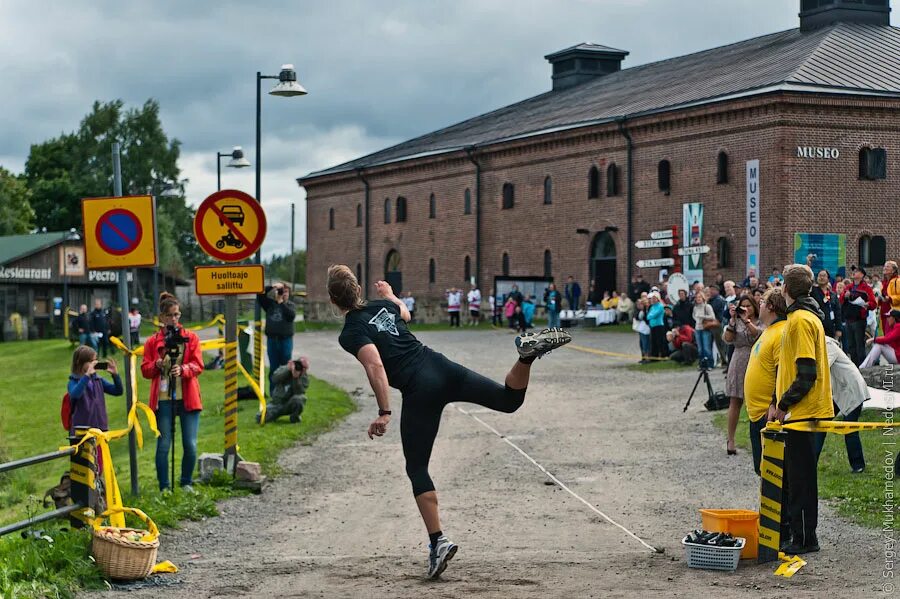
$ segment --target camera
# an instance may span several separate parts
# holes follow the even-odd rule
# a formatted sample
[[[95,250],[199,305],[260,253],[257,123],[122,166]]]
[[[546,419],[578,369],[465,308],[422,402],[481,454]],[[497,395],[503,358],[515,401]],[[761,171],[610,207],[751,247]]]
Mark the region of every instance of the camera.
[[[285,293],[286,289],[283,287],[278,287],[280,288],[276,288],[276,294],[278,295],[282,295]]]
[[[737,305],[735,307],[735,315],[736,317],[740,317],[746,310],[743,306]]]
[[[183,337],[176,326],[172,325],[167,325],[166,327],[164,339],[165,349],[168,355],[177,356],[180,351],[179,346],[184,344],[187,342],[187,338]]]
[[[108,368],[108,362],[106,361],[99,361],[95,363],[94,368],[96,370],[107,370]]]

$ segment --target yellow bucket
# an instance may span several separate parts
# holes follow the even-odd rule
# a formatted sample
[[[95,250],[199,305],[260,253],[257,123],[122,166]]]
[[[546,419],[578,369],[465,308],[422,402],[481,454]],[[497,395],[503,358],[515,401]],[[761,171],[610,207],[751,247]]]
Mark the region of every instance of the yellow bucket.
[[[712,532],[727,532],[736,537],[742,537],[747,540],[741,554],[741,559],[755,559],[758,555],[758,529],[759,513],[755,511],[732,509],[700,509],[703,529]]]

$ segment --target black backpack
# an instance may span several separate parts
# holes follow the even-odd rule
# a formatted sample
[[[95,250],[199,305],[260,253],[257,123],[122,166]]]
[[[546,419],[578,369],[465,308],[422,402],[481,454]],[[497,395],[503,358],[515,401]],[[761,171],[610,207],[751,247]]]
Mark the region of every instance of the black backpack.
[[[704,403],[705,408],[710,411],[714,411],[726,409],[730,406],[730,399],[724,392],[717,392]]]

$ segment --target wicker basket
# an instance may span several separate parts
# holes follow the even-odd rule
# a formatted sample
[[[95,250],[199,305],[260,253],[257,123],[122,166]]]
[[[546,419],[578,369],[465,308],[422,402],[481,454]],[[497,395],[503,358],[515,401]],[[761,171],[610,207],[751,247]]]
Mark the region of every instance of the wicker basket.
[[[107,577],[118,580],[135,580],[142,579],[149,575],[156,561],[159,544],[159,538],[155,539],[151,542],[135,541],[126,540],[109,534],[105,529],[93,530],[92,551],[95,560]],[[147,531],[121,527],[122,532],[137,532],[143,534]]]

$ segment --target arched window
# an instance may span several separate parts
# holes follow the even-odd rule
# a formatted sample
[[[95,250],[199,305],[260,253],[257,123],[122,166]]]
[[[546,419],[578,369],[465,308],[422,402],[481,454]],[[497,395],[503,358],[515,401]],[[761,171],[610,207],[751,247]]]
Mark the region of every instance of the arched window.
[[[397,198],[396,215],[396,222],[406,222],[407,218],[407,201],[405,197],[400,196]]]
[[[358,283],[362,284],[362,277],[361,264],[357,262],[356,269],[356,275],[357,281]]]
[[[717,159],[717,169],[716,180],[717,184],[724,184],[728,183],[729,176],[728,173],[728,154],[724,151],[719,151]]]
[[[669,160],[661,160],[658,165],[658,184],[659,190],[663,192],[668,196],[671,188],[670,184],[671,168]]]
[[[429,283],[435,283],[436,279],[436,268],[435,261],[433,258],[429,260],[429,265],[428,269],[429,275]]]
[[[552,260],[551,251],[547,248],[544,253],[544,277],[549,279],[552,275]]]
[[[502,256],[502,273],[504,276],[508,276],[510,272],[510,262],[508,253],[504,252]]]
[[[611,163],[607,169],[607,196],[610,197],[618,196],[620,192],[619,189],[619,171],[617,166],[615,163]]]
[[[730,240],[726,237],[720,237],[717,241],[717,268],[728,268],[732,266],[731,261],[731,247]]]
[[[514,207],[514,187],[512,183],[506,182],[502,188],[502,209],[510,209]]]
[[[592,166],[589,171],[589,181],[588,198],[590,199],[599,198],[600,194],[600,174],[599,170],[596,166]]]
[[[867,235],[864,235],[859,238],[858,247],[858,259],[861,266],[865,267],[871,265],[870,255],[871,257],[871,237]]]
[[[436,218],[436,202],[435,195],[432,193],[429,198],[429,218],[432,219]]]
[[[464,261],[464,278],[467,284],[471,279],[471,261],[469,256],[465,256]]]
[[[547,205],[552,203],[552,180],[549,175],[544,178],[543,193],[543,204]]]
[[[391,223],[391,202],[390,198],[386,198],[384,204],[384,223],[387,224]]]
[[[470,215],[472,211],[471,206],[471,192],[467,187],[464,193],[464,215]]]
[[[335,218],[334,209],[330,207],[329,212],[329,228],[330,230],[334,230],[335,226]]]
[[[362,226],[362,208],[361,204],[358,204],[356,210],[356,224],[357,228]]]

